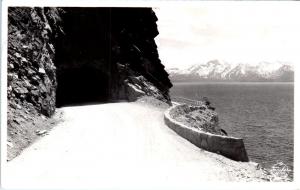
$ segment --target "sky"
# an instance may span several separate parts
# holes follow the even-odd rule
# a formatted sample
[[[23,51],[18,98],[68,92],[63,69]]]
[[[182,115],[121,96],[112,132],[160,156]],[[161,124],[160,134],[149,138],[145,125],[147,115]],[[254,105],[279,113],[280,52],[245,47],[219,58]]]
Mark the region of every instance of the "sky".
[[[185,68],[193,64],[204,63],[210,60],[217,59],[231,63],[236,63],[240,62],[252,64],[256,64],[261,61],[268,61],[272,62],[279,61],[289,62],[293,64],[300,61],[299,55],[300,47],[300,23],[298,19],[300,16],[299,6],[287,3],[274,3],[269,4],[251,3],[224,2],[216,4],[201,3],[190,5],[154,7],[154,10],[158,18],[157,25],[160,33],[155,39],[158,46],[158,50],[163,64],[168,68]]]

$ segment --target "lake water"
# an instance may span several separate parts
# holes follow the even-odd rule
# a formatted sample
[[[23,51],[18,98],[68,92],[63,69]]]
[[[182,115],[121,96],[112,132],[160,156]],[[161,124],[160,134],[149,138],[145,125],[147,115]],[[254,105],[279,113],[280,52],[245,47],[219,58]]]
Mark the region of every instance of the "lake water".
[[[278,161],[281,161],[293,169],[294,120],[294,83],[173,83],[174,85],[171,91],[171,96],[176,97],[183,97],[191,99],[199,100],[203,97],[207,97],[213,107],[215,107],[219,117],[219,125],[231,136],[239,137],[243,138],[246,148],[250,160],[259,163],[266,168],[269,168]]]

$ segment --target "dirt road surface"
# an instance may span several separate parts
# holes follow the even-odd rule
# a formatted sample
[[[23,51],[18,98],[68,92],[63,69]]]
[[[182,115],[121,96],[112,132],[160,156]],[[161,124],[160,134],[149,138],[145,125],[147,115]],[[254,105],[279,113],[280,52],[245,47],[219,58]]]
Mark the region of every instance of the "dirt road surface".
[[[254,168],[249,163],[241,163],[235,162],[218,155],[201,150],[179,136],[166,126],[163,121],[163,109],[135,102],[136,103],[113,103],[59,108],[64,112],[64,120],[47,135],[28,148],[18,157],[8,163],[4,171],[2,187],[11,188],[70,188],[74,189],[99,188],[144,188],[142,189],[168,187],[175,188],[186,187],[200,187],[202,182],[217,181],[237,181],[243,179],[254,179],[256,174],[249,170]],[[242,164],[246,167],[240,168]]]

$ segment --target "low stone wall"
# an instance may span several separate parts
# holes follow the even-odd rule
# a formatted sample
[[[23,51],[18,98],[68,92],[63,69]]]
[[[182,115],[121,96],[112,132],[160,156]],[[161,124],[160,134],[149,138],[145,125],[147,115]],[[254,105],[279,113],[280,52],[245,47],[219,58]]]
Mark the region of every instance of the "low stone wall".
[[[225,136],[202,132],[196,129],[190,128],[175,120],[170,116],[170,112],[172,109],[176,109],[177,105],[170,108],[165,112],[164,119],[166,125],[177,133],[177,134],[186,139],[198,147],[206,150],[212,152],[220,154],[233,160],[239,161],[248,162],[249,160],[243,141],[243,139]]]

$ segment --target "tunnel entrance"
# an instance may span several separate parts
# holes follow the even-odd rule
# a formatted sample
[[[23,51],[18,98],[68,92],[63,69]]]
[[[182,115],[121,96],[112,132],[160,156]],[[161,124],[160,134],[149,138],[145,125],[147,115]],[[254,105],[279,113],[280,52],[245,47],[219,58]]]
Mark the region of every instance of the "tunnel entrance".
[[[55,30],[62,30],[61,35],[55,38],[55,61],[57,81],[57,87],[56,98],[57,106],[61,106],[73,104],[79,104],[125,100],[129,100],[130,92],[127,88],[126,83],[133,79],[128,76],[143,76],[165,94],[168,99],[168,89],[172,86],[158,56],[157,48],[154,39],[158,34],[156,23],[157,19],[151,8],[144,8],[92,7],[66,7],[61,17],[62,27]]]
[[[71,105],[78,104],[96,103],[108,101],[109,94],[108,77],[104,75],[101,71],[93,68],[81,68],[79,69],[70,69],[63,71],[58,75],[57,100],[57,106]]]
[[[112,75],[112,70],[110,53],[111,45],[110,39],[111,37],[110,8],[73,8],[64,8],[65,12],[62,17],[63,23],[63,34],[58,37],[56,41],[56,48],[55,59],[57,70],[57,82],[56,103],[57,107],[78,104],[86,104],[100,102],[105,102],[110,100],[110,82]]]

